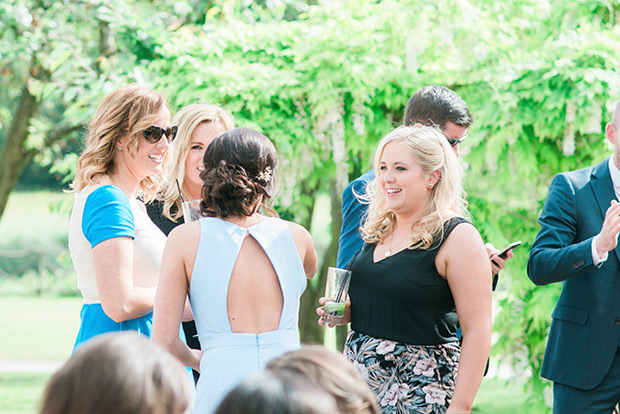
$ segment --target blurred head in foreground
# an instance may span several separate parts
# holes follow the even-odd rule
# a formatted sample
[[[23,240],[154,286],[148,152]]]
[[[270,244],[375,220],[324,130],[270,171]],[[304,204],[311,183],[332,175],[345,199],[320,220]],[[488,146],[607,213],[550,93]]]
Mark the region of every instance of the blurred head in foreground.
[[[376,404],[376,397],[355,366],[341,354],[327,349],[321,346],[306,346],[299,350],[292,351],[270,361],[267,365],[267,370],[278,375],[288,375],[305,378],[315,386],[322,388],[333,396],[338,407],[338,412],[344,414],[360,413],[365,414],[378,414],[379,410]]]
[[[110,413],[123,414],[180,414],[189,413],[192,391],[192,385],[186,369],[170,354],[158,346],[150,342],[147,337],[135,332],[126,331],[103,334],[86,342],[71,357],[49,380],[44,393],[40,414],[106,414]]]

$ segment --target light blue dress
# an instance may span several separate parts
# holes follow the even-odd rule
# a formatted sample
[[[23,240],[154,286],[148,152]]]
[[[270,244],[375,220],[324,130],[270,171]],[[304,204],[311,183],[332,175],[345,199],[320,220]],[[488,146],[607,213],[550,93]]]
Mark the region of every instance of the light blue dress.
[[[287,223],[277,218],[266,219],[247,229],[217,218],[202,218],[200,239],[190,285],[190,300],[203,353],[200,365],[201,370],[197,388],[194,414],[211,414],[228,392],[249,375],[262,369],[269,360],[299,347],[298,316],[301,296],[306,286],[306,277],[302,262]],[[274,268],[280,283],[283,296],[283,307],[278,330],[258,334],[246,333],[232,333],[227,312],[227,295],[231,274],[246,233],[250,234],[262,247]]]

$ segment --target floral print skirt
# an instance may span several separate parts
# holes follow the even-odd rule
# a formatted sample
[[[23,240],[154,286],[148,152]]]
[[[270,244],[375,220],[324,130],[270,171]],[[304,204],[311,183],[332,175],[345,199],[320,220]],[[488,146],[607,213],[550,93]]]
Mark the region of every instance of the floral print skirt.
[[[387,414],[398,413],[442,414],[446,412],[453,395],[461,346],[457,342],[435,345],[411,345],[377,338],[356,332],[351,329],[345,343],[344,355],[355,364],[377,396],[377,400],[383,413]]]

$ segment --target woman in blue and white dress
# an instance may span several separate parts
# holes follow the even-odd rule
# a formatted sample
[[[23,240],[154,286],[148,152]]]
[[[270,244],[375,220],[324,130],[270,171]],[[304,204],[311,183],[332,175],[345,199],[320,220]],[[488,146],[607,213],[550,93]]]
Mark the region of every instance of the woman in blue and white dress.
[[[155,304],[153,340],[164,346],[185,365],[193,368],[201,373],[197,384],[195,412],[202,414],[212,413],[224,396],[247,376],[263,368],[269,360],[299,347],[298,321],[300,298],[306,286],[306,280],[316,273],[316,253],[309,232],[300,225],[262,214],[271,211],[264,205],[271,196],[276,160],[275,147],[264,135],[246,128],[235,128],[217,136],[208,147],[204,157],[204,164],[201,208],[203,219],[177,226],[169,235],[162,264],[160,283]],[[175,334],[182,317],[184,301],[188,291],[202,350],[192,350]]]
[[[85,149],[78,160],[75,177],[71,187],[74,192],[74,204],[69,226],[69,249],[84,302],[81,312],[81,324],[75,346],[99,334],[112,331],[134,330],[150,337],[152,322],[152,311],[166,237],[149,219],[144,204],[137,197],[148,200],[154,196],[158,187],[156,177],[161,173],[171,141],[175,138],[177,128],[171,122],[170,110],[164,96],[145,87],[130,85],[114,91],[105,98],[90,123]]]

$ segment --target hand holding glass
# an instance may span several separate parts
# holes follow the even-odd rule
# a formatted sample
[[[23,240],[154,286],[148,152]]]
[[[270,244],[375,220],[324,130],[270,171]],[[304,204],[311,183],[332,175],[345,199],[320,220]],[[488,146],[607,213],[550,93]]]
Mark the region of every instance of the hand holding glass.
[[[324,309],[325,313],[323,317],[323,322],[330,324],[342,324],[346,304],[345,303],[347,297],[351,274],[350,270],[328,267],[327,278],[325,293],[325,300]]]

